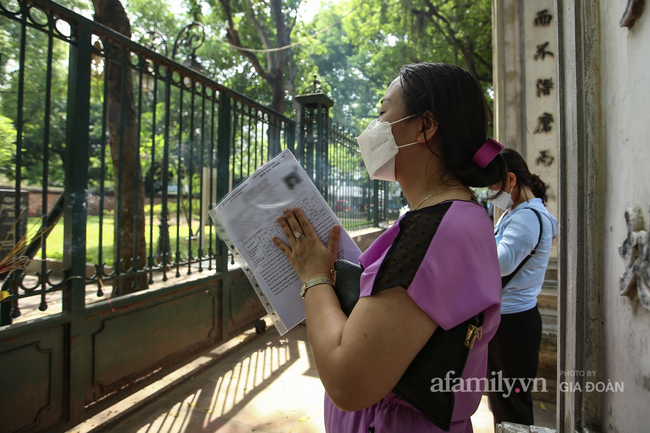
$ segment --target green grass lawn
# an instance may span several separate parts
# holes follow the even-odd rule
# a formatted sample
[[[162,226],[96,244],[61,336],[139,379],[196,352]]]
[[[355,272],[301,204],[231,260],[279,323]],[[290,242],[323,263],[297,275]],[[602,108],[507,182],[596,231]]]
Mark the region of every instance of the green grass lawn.
[[[87,220],[86,240],[87,258],[87,263],[98,263],[99,247],[100,231],[99,216],[89,216]],[[64,233],[63,220],[60,220],[48,236],[46,246],[47,258],[55,260],[62,260],[64,248]],[[113,216],[105,216],[103,220],[102,243],[102,261],[109,265],[113,262],[114,221]],[[188,244],[186,239],[189,235],[189,226],[181,225],[177,230],[177,226],[169,226],[170,247],[173,257],[175,257],[178,238],[181,242],[179,247],[182,254],[187,254]],[[159,228],[156,224],[153,228],[153,253],[155,256],[159,238]],[[147,250],[146,255],[149,256],[151,237],[150,225],[146,222],[145,235]],[[199,243],[197,239],[192,241],[193,257],[197,254]],[[203,246],[204,251],[209,237],[209,227],[205,227],[205,234]],[[29,218],[28,225],[40,224],[40,218]],[[39,251],[35,257],[40,258],[42,253]],[[193,226],[194,232],[198,226],[198,224]],[[215,237],[213,229],[213,242]]]
[[[97,263],[99,255],[100,231],[99,216],[88,216],[86,236],[87,263]],[[63,260],[64,244],[64,233],[63,220],[60,220],[47,238],[46,249],[48,259],[57,260]],[[113,262],[114,224],[114,219],[111,214],[103,217],[102,246],[102,261],[110,266]],[[182,240],[179,249],[183,255],[187,254],[188,244],[186,239],[189,235],[189,226],[181,225],[177,230],[177,226],[170,226],[169,231],[171,253],[175,259],[178,239]],[[346,230],[361,226],[367,225],[372,223],[363,220],[343,221],[343,225]],[[159,228],[156,224],[153,228],[153,254],[156,254],[159,237]],[[151,233],[150,226],[147,220],[145,234],[147,249],[146,255],[149,256],[150,252]],[[29,227],[40,224],[40,218],[29,218],[28,223]],[[198,240],[192,240],[193,257],[197,254],[199,244]],[[209,227],[205,226],[204,251],[209,238]],[[40,250],[34,258],[41,258]],[[194,225],[192,230],[196,230],[198,225]],[[213,243],[215,235],[213,229]]]

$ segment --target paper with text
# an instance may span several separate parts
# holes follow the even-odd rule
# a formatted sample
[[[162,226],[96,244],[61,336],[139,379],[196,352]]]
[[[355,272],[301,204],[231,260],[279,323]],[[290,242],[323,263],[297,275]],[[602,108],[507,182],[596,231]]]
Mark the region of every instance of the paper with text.
[[[341,223],[289,149],[284,151],[263,166],[225,197],[210,214],[217,228],[217,233],[226,243],[238,262],[242,267],[281,335],[305,319],[304,301],[299,296],[302,283],[285,256],[271,241],[274,236],[279,237],[285,244],[289,243],[276,219],[288,208],[299,207],[306,215],[322,242],[326,243],[331,227]],[[357,263],[361,252],[345,230],[341,230],[337,257]]]

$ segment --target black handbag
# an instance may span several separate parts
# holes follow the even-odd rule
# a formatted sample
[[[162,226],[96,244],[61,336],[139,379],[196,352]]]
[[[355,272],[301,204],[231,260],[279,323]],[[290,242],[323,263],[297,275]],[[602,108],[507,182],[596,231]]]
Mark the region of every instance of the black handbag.
[[[483,319],[483,312],[449,330],[438,327],[429,340],[413,360],[392,391],[429,418],[435,425],[445,431],[449,431],[455,402],[454,391],[435,392],[431,391],[432,383],[437,377],[444,381],[449,376],[449,382],[453,386],[462,375],[472,346],[476,338],[481,338]],[[361,266],[339,258],[335,263],[336,277],[335,291],[344,313],[349,316],[360,297],[360,277],[363,271]]]

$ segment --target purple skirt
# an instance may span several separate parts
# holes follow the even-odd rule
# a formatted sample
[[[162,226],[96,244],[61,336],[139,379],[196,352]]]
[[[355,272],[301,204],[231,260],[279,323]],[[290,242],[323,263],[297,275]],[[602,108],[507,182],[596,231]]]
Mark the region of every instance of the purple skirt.
[[[368,433],[370,428],[374,427],[374,433],[399,433],[403,432],[416,433],[444,433],[437,427],[424,415],[398,396],[391,392],[376,404],[362,410],[354,412],[345,412],[337,408],[332,402],[327,394],[325,394],[324,412],[326,432],[331,433]],[[461,421],[452,422],[449,433],[473,433],[471,419],[466,419]]]

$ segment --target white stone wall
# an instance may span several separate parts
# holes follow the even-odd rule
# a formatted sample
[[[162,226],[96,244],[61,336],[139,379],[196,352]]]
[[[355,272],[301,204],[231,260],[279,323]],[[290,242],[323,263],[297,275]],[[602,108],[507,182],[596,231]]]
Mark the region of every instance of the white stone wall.
[[[647,230],[650,204],[650,10],[646,1],[645,12],[630,30],[620,27],[619,23],[628,2],[624,0],[600,0],[601,83],[602,111],[604,146],[604,191],[602,196],[604,213],[602,246],[603,250],[602,322],[603,330],[602,380],[624,382],[624,393],[603,393],[601,411],[603,431],[627,432],[648,431],[650,423],[650,311],[641,306],[638,300],[619,296],[619,280],[626,267],[617,250],[627,235],[624,213],[627,208],[636,204],[642,208]]]

